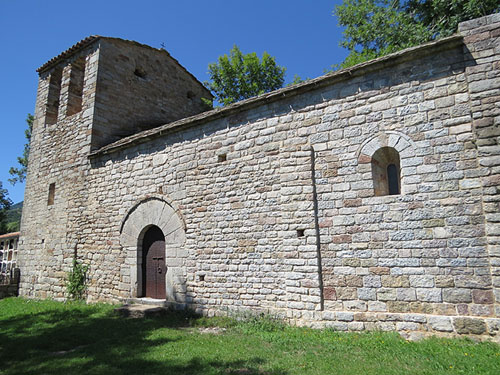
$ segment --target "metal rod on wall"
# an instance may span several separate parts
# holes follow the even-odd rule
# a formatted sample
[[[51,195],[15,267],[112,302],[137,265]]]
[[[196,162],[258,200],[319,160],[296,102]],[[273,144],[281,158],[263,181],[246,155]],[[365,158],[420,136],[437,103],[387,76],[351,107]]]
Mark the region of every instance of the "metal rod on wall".
[[[312,145],[310,149],[311,155],[311,176],[313,192],[313,207],[315,227],[316,241],[317,260],[318,266],[318,278],[320,298],[320,308],[323,312],[324,308],[324,303],[323,282],[322,269],[321,246],[320,238],[319,219],[319,213],[316,184],[315,167],[316,160],[315,157],[315,151]]]

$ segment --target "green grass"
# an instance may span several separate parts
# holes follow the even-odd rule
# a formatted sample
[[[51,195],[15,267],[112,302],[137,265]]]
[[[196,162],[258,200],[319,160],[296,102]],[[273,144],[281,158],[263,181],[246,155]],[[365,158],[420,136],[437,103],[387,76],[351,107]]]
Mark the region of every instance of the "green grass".
[[[115,315],[111,305],[87,305],[80,303],[59,303],[51,301],[33,301],[11,298],[0,301],[0,375],[24,374],[188,374],[192,375],[211,374],[238,375],[265,374],[359,374],[363,375],[374,374],[500,374],[500,346],[493,343],[476,343],[468,339],[450,340],[433,338],[419,342],[407,342],[394,333],[341,333],[328,330],[316,330],[290,327],[270,319],[250,319],[240,322],[227,318],[200,318],[184,313],[170,313],[163,317],[152,319],[127,319]],[[221,326],[226,329],[219,334],[201,332],[215,326]]]

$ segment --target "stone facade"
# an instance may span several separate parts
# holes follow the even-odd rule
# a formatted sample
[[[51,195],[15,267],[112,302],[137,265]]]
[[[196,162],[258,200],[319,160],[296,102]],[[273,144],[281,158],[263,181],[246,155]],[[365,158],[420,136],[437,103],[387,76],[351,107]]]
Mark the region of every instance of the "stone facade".
[[[460,24],[460,34],[222,108],[205,113],[200,98],[210,94],[164,51],[116,39],[97,37],[87,38],[41,68],[22,224],[21,295],[39,298],[65,298],[64,281],[74,253],[90,266],[88,299],[116,301],[142,295],[143,236],[152,225],[160,228],[165,237],[167,302],[181,306],[189,306],[207,314],[245,310],[270,312],[298,324],[333,327],[340,330],[397,330],[412,335],[429,333],[489,335],[498,339],[500,326],[500,195],[500,123],[500,14]],[[84,81],[79,111],[78,86],[74,77]],[[58,97],[55,123],[51,102]],[[50,89],[61,75],[60,88]],[[161,57],[169,63],[156,64]]]

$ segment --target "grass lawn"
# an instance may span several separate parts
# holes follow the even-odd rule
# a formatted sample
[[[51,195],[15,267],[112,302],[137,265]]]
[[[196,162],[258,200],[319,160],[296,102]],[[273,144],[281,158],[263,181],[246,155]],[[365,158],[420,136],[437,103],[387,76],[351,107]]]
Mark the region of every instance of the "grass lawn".
[[[129,319],[116,316],[111,305],[87,305],[79,303],[59,303],[51,301],[32,301],[15,298],[0,300],[0,375],[25,374],[188,374],[192,375],[211,374],[240,375],[263,374],[354,374],[358,375],[379,374],[387,375],[396,374],[500,374],[500,346],[493,343],[476,343],[468,339],[453,340],[433,338],[419,342],[407,342],[394,333],[342,333],[329,330],[316,330],[290,327],[265,319],[239,322],[226,318],[197,318],[179,313],[172,313],[160,318],[150,319]],[[225,328],[224,330],[209,328],[217,326]]]

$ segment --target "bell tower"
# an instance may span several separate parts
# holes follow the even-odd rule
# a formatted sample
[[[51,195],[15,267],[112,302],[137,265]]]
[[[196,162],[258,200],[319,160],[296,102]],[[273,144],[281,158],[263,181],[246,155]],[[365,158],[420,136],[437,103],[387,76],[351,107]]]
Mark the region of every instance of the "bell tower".
[[[211,99],[211,94],[202,84],[163,49],[157,49],[132,41],[91,35],[47,62],[38,69],[39,79],[21,226],[21,242],[23,250],[21,285],[21,293],[35,297],[64,297],[65,274],[70,268],[73,256],[83,246],[92,242],[91,234],[84,229],[88,223],[86,211],[88,200],[88,176],[92,167],[88,157],[89,153],[126,136],[202,112],[207,109],[202,98]]]

